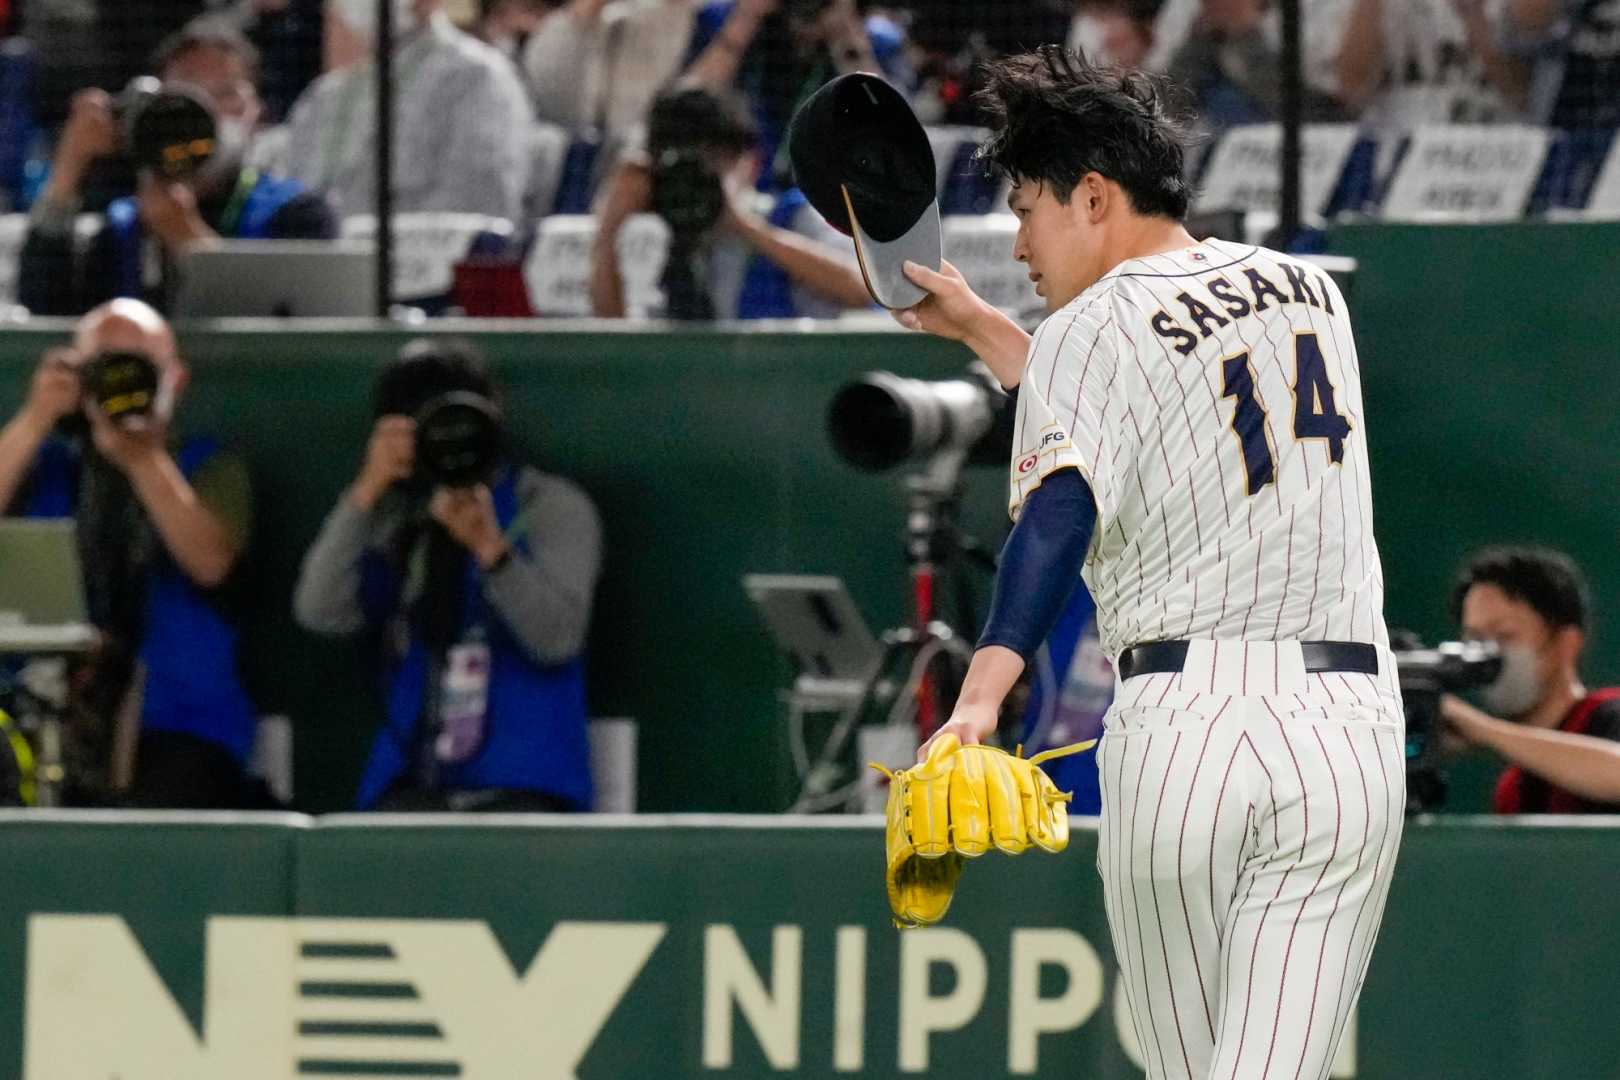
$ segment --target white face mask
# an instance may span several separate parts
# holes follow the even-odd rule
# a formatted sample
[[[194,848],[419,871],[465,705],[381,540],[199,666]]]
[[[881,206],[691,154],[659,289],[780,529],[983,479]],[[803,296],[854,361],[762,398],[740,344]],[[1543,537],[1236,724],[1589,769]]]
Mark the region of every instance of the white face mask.
[[[331,0],[334,10],[352,30],[361,35],[369,38],[374,36],[378,6],[376,0]],[[416,14],[414,0],[393,0],[393,26],[396,37],[412,32],[420,27],[421,23]]]
[[[1482,705],[1492,714],[1507,719],[1518,719],[1530,713],[1543,697],[1537,650],[1527,646],[1515,645],[1502,647],[1503,667],[1497,679],[1480,690],[1479,697]]]

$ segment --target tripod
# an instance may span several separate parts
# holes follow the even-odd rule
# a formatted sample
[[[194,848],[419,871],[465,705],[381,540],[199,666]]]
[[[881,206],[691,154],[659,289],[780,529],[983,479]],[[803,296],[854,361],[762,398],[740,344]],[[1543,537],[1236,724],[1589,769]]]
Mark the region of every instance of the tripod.
[[[787,695],[791,749],[804,788],[788,812],[811,813],[849,806],[859,799],[862,777],[846,780],[848,768],[843,764],[852,735],[871,708],[887,708],[886,724],[892,730],[914,725],[918,741],[925,739],[948,717],[974,649],[941,614],[943,585],[956,584],[957,621],[976,624],[969,588],[964,576],[965,564],[970,561],[994,573],[995,560],[982,543],[960,530],[961,471],[968,454],[954,449],[936,455],[924,470],[906,478],[907,508],[904,537],[911,599],[910,625],[888,628],[878,637],[883,647],[862,681],[833,684],[801,676]],[[816,712],[837,717],[814,762],[810,759],[804,732],[807,717]]]

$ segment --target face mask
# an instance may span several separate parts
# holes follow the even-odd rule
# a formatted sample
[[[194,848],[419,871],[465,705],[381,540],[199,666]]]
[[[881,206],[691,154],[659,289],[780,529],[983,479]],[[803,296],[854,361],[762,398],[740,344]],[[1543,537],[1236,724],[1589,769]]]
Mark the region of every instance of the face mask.
[[[360,34],[367,37],[374,36],[376,22],[377,0],[333,0],[334,9],[347,25]],[[415,11],[415,0],[392,0],[395,37],[410,33],[421,25]]]
[[[1479,698],[1486,710],[1499,717],[1514,719],[1527,715],[1540,701],[1543,695],[1537,651],[1529,646],[1506,646],[1502,650],[1503,667],[1497,679],[1480,691]]]

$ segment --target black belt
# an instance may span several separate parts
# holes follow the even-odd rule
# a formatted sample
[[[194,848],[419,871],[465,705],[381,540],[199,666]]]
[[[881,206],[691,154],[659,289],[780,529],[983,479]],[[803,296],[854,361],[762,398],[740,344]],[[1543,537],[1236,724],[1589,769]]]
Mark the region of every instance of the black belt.
[[[1376,675],[1379,670],[1377,649],[1370,644],[1338,641],[1310,641],[1299,643],[1307,673],[1346,672]],[[1141,674],[1179,673],[1183,670],[1190,642],[1182,640],[1143,643],[1127,648],[1119,657],[1117,668],[1121,682]]]

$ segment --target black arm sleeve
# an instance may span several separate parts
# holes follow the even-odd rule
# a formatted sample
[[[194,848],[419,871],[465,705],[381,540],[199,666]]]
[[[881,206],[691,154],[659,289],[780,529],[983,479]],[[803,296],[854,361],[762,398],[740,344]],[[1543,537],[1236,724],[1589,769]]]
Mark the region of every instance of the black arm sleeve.
[[[313,192],[308,192],[290,200],[271,217],[267,229],[269,238],[289,240],[304,239],[336,239],[340,233],[337,215],[322,196]]]
[[[1032,658],[1059,619],[1078,580],[1096,524],[1095,498],[1088,484],[1077,470],[1070,468],[1053,473],[1025,500],[1020,518],[1006,541],[999,563],[990,615],[978,646],[1001,645],[1018,653],[1027,662]]]

